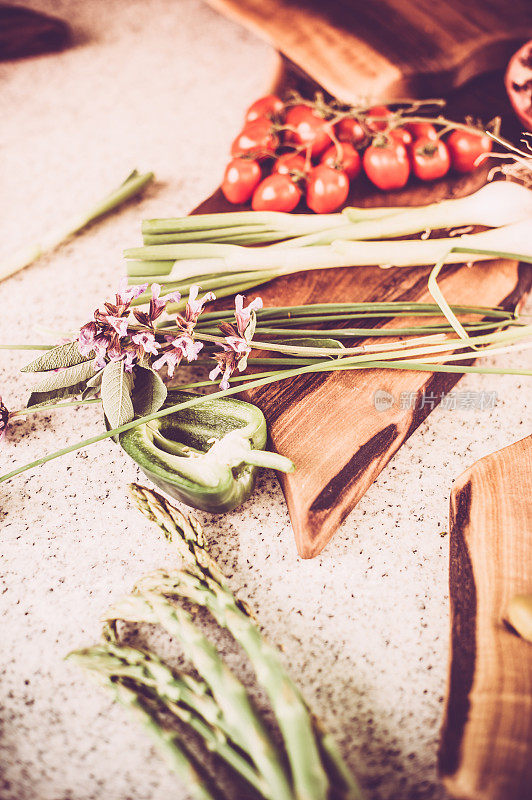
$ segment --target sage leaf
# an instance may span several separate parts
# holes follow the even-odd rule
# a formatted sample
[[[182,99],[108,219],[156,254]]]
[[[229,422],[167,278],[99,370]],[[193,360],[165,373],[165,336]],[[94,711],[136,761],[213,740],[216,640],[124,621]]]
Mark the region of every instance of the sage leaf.
[[[137,366],[135,370],[134,387],[132,398],[134,410],[136,416],[144,416],[156,412],[162,407],[167,395],[167,388],[158,373],[151,369]]]
[[[123,361],[109,362],[103,370],[101,388],[101,395],[104,413],[111,428],[116,428],[133,420],[134,412],[132,400],[133,380],[133,375],[125,370]]]
[[[27,404],[27,408],[39,406],[45,407],[49,405],[55,405],[57,400],[75,397],[82,393],[85,385],[84,381],[70,386],[58,388],[48,391],[39,392],[34,390],[30,395]]]
[[[86,383],[86,387],[82,394],[82,400],[89,399],[95,397],[99,394],[102,380],[103,370],[101,369],[93,375]]]
[[[95,365],[94,360],[90,361],[86,361],[80,364],[57,371],[49,372],[45,378],[33,388],[34,392],[42,393],[81,384],[83,384],[97,373],[98,369]]]
[[[87,356],[82,356],[79,351],[77,340],[52,348],[21,369],[22,372],[44,372],[57,369],[71,367],[94,359],[94,352]]]

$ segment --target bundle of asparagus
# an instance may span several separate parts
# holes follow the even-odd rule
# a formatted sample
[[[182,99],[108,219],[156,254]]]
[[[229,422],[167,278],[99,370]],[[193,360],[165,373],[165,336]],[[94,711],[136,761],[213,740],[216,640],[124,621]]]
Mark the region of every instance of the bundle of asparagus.
[[[246,797],[270,800],[361,800],[362,793],[346,766],[334,742],[312,714],[283,665],[277,650],[265,641],[248,608],[232,594],[223,575],[205,549],[201,526],[192,515],[186,517],[157,493],[134,484],[130,493],[143,514],[158,525],[179,553],[184,563],[183,569],[157,572],[140,579],[132,593],[108,611],[101,644],[71,653],[68,657],[86,669],[143,723],[173,770],[181,777],[196,800],[223,800],[226,796],[216,780],[183,739],[183,726],[194,732],[208,750],[227,765],[234,776],[244,780],[250,789]],[[285,753],[280,752],[240,681],[221,658],[216,648],[194,623],[190,613],[173,602],[180,597],[208,610],[219,626],[227,630],[242,647],[270,701],[284,744]],[[159,624],[177,641],[199,674],[200,678],[172,669],[152,652],[133,648],[120,641],[119,620]]]

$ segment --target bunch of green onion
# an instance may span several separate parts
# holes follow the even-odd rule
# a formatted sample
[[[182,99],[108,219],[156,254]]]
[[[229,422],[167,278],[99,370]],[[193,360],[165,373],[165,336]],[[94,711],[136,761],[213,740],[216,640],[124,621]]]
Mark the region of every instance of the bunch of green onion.
[[[371,265],[405,267],[433,264],[443,259],[446,264],[500,257],[512,257],[532,261],[532,190],[511,181],[497,181],[488,184],[472,195],[416,208],[348,208],[336,215],[298,215],[275,212],[241,212],[203,215],[145,221],[142,227],[144,246],[126,250],[127,268],[130,283],[158,282],[163,286],[163,294],[179,290],[183,296],[181,303],[168,310],[176,310],[184,306],[190,285],[199,282],[204,290],[213,290],[221,297],[248,290],[280,276],[310,270]],[[436,230],[446,230],[466,226],[481,226],[492,229],[459,237],[395,239]],[[147,294],[135,301],[141,305],[149,299]]]

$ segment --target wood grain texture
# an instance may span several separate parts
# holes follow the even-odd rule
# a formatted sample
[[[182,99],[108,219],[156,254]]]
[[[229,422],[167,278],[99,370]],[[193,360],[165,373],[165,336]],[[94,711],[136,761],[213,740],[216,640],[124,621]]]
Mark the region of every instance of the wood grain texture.
[[[330,0],[326,3],[315,0],[207,0],[214,8],[235,19],[267,40],[332,94],[348,102],[366,96],[374,100],[434,93],[443,94],[484,72],[503,68],[511,55],[532,33],[532,3],[528,0],[453,0],[445,3],[425,0]]]
[[[532,594],[532,435],[513,445],[480,460],[457,480],[451,496],[450,564],[451,652],[448,697],[439,756],[440,772],[451,795],[462,800],[529,800],[532,796],[532,645],[516,635],[504,622],[508,602],[515,594]]]

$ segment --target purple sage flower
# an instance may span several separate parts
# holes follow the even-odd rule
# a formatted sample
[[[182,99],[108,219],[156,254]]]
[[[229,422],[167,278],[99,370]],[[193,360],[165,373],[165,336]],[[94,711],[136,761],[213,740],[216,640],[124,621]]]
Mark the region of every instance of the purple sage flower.
[[[147,283],[136,286],[128,286],[128,282],[126,276],[119,281],[118,289],[115,297],[117,306],[129,306],[134,299],[136,299],[145,292],[149,284]]]
[[[189,290],[189,296],[185,310],[185,318],[186,322],[191,322],[196,323],[206,304],[216,299],[215,294],[211,291],[206,293],[203,298],[197,299],[199,294],[200,286],[194,283]]]
[[[246,333],[246,330],[252,318],[252,313],[255,312],[263,307],[263,300],[259,297],[253,300],[245,309],[243,305],[244,301],[244,295],[237,295],[235,299],[235,316],[237,324],[237,328],[240,335],[244,337]]]
[[[153,363],[153,368],[158,370],[166,365],[169,378],[173,376],[174,372],[184,358],[189,362],[197,359],[199,353],[204,345],[200,342],[195,342],[189,335],[185,334],[176,338],[172,337],[165,337],[167,342],[165,349],[160,358]]]
[[[96,322],[92,321],[81,327],[78,339],[78,350],[82,356],[89,356],[93,349],[93,345],[97,332]]]
[[[181,298],[180,292],[176,291],[167,295],[162,299],[160,299],[161,286],[155,283],[151,285],[151,298],[148,312],[141,311],[136,309],[133,310],[133,314],[141,324],[153,330],[153,324],[161,315],[169,302],[178,302]]]
[[[126,336],[128,332],[128,318],[115,317],[108,315],[107,318],[107,322],[114,330],[117,334],[120,339]]]
[[[231,336],[227,336],[222,346],[223,350],[212,355],[216,359],[217,365],[209,374],[209,379],[215,381],[217,377],[222,376],[222,380],[220,383],[220,388],[225,389],[229,388],[228,378],[236,371],[243,372],[247,366],[247,359],[251,349],[245,340],[239,337]]]
[[[150,353],[154,355],[158,355],[158,346],[154,334],[148,331],[143,331],[135,334],[131,337],[132,342],[138,346],[145,353]]]

